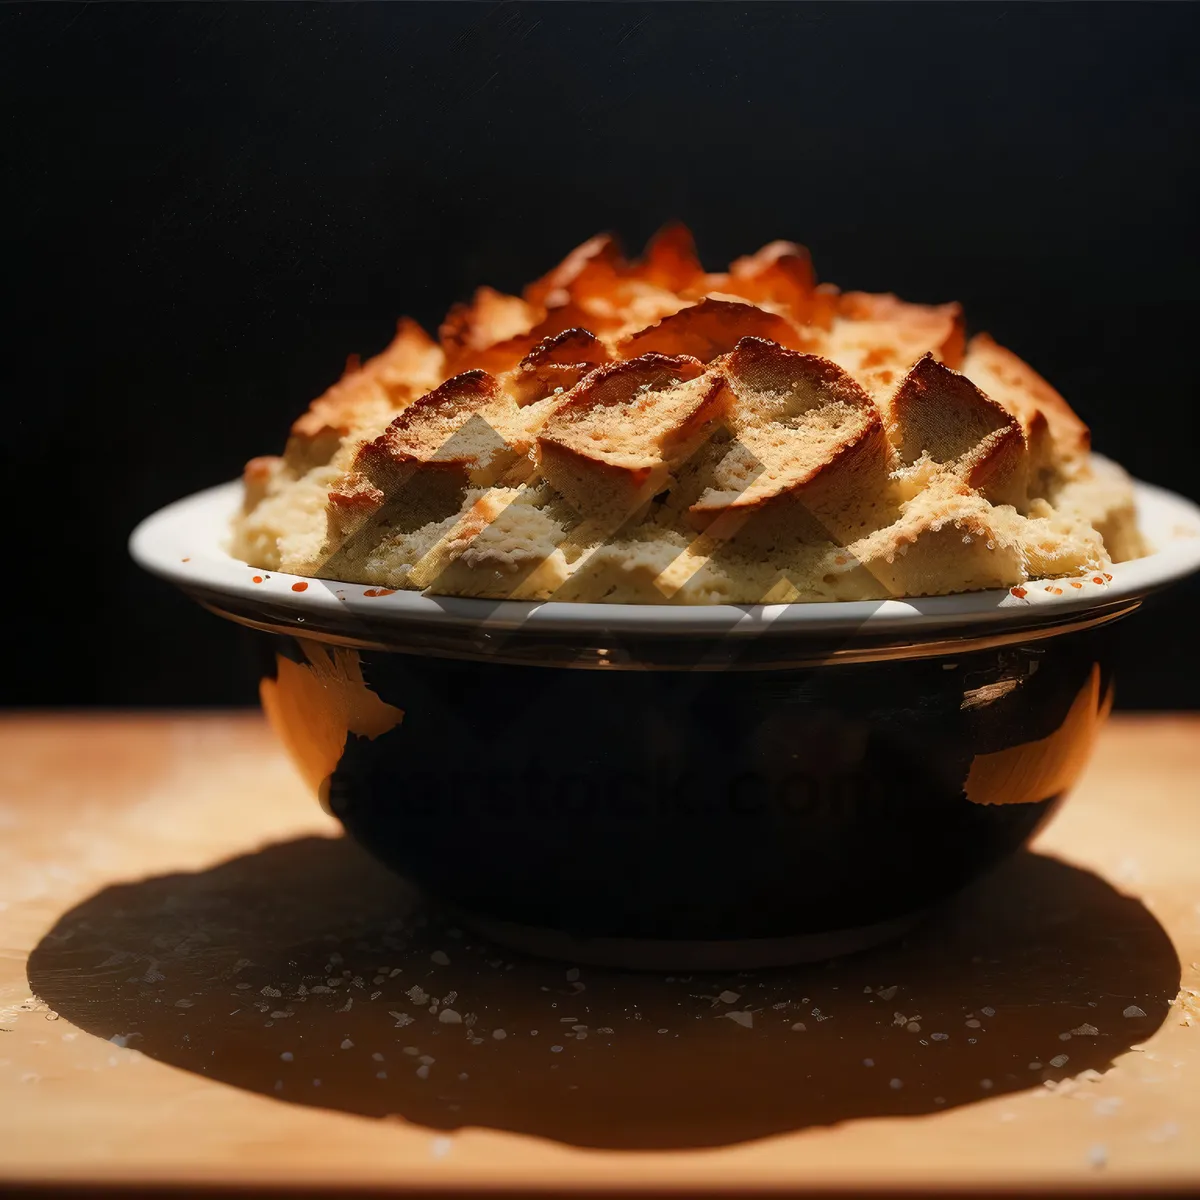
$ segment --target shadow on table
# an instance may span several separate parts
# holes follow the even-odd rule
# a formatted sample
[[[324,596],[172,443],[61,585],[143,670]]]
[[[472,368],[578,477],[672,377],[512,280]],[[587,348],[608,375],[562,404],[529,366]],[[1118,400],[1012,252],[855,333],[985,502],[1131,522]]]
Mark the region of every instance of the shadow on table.
[[[1087,871],[1030,852],[1019,855],[902,944],[827,964],[744,974],[673,976],[609,972],[515,957],[422,912],[402,885],[347,840],[307,838],[265,848],[194,874],[175,874],[107,888],[63,916],[29,958],[31,988],[62,1016],[98,1038],[117,1038],[153,1058],[222,1082],[287,1101],[377,1117],[396,1116],[439,1130],[474,1125],[521,1132],[584,1146],[641,1149],[721,1145],[812,1125],[865,1117],[919,1115],[1103,1068],[1161,1024],[1180,983],[1179,962],[1163,929],[1145,908]]]

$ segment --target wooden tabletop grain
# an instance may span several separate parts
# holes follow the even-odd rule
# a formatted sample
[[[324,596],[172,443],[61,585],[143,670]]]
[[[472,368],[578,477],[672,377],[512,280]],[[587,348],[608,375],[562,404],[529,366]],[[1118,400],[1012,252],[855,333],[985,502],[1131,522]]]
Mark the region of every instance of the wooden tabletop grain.
[[[404,889],[344,840],[300,784],[257,715],[11,716],[0,722],[0,1185],[219,1186],[337,1191],[605,1190],[1051,1190],[1115,1188],[1140,1193],[1200,1186],[1200,717],[1120,717],[1110,723],[1084,782],[1036,844],[901,945],[820,967],[716,977],[626,975],[515,958],[422,911]],[[731,1006],[754,1015],[750,1026],[723,1018]]]

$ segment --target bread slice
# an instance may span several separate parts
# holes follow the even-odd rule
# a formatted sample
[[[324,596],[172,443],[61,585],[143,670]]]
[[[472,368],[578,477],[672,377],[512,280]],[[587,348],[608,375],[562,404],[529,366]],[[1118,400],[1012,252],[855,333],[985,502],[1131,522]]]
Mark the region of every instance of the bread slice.
[[[537,436],[537,465],[541,476],[577,513],[613,533],[667,485],[673,468],[689,456],[719,420],[723,403],[723,378],[704,374],[703,364],[689,357],[649,354],[596,369],[561,399]]]
[[[307,411],[293,423],[284,458],[295,476],[313,467],[328,462],[351,433],[388,420],[415,398],[435,386],[443,377],[445,357],[441,349],[414,320],[402,317],[393,340],[385,350],[362,365],[352,356],[341,379],[313,402]]]
[[[261,567],[447,594],[638,603],[798,603],[946,593],[1095,571],[1143,552],[1128,476],[1090,455],[1087,430],[1060,395],[1021,360],[982,333],[966,343],[960,306],[909,304],[890,294],[846,293],[815,281],[807,250],[777,241],[715,273],[704,270],[688,230],[676,224],[660,229],[639,258],[628,261],[611,235],[593,237],[516,297],[483,287],[448,315],[435,342],[406,320],[385,352],[348,372],[297,421],[282,457],[261,457],[246,464],[244,509],[235,524],[233,550]]]
[[[524,406],[572,389],[589,371],[610,361],[610,353],[607,345],[588,330],[575,327],[545,338],[535,345],[509,374],[504,383],[519,405]]]
[[[581,280],[589,276],[612,287],[619,276],[622,257],[619,244],[611,234],[603,233],[592,237],[570,252],[555,268],[525,287],[523,295],[528,304],[548,310],[561,307],[572,300],[572,289],[578,286]]]
[[[617,344],[618,351],[626,357],[655,353],[689,356],[706,363],[733,349],[743,337],[757,337],[791,349],[804,349],[809,342],[793,323],[784,317],[745,302],[710,297],[662,319],[652,325],[625,336]]]
[[[921,305],[904,302],[893,295],[850,292],[837,298],[837,309],[820,351],[854,375],[872,395],[879,399],[891,393],[900,380],[919,359],[927,354],[951,367],[961,364],[964,341],[964,326],[961,308],[957,304]]]
[[[526,299],[543,305],[545,314],[536,332],[544,336],[578,325],[601,335],[618,336],[621,332],[638,329],[682,308],[687,302],[671,284],[679,284],[689,289],[703,279],[688,232],[681,227],[669,227],[652,241],[642,262],[626,263],[614,238],[606,234],[589,240],[568,255],[562,264],[526,289]]]
[[[519,483],[531,471],[530,442],[516,418],[517,406],[492,375],[474,369],[454,377],[411,404],[378,437],[360,447],[351,469],[329,492],[327,536],[321,550],[324,570],[345,571],[369,553],[373,541],[391,528],[414,529],[435,523],[460,509],[467,489]]]
[[[819,356],[794,352],[762,338],[743,338],[721,364],[736,403],[730,418],[736,443],[714,468],[712,484],[688,510],[693,526],[705,530],[721,517],[721,533],[731,537],[751,515],[763,513],[772,519],[755,537],[789,541],[837,540],[863,528],[866,510],[879,503],[886,481],[889,453],[879,411],[856,381],[833,362]]]
[[[699,259],[692,233],[680,222],[672,222],[660,229],[651,240],[640,263],[634,264],[628,273],[628,278],[669,293],[684,296],[702,294],[708,289],[707,275]]]
[[[1087,427],[1055,389],[1029,366],[986,334],[976,334],[969,343],[961,367],[962,372],[993,400],[999,403],[1020,420],[1029,436],[1036,436],[1040,427],[1047,429],[1059,454],[1084,455],[1090,448],[1090,435]],[[1055,452],[1048,446],[1040,458],[1045,459]]]
[[[407,407],[380,436],[360,448],[354,467],[385,492],[412,471],[461,473],[465,484],[484,487],[498,480],[530,449],[530,442],[518,418],[517,404],[492,375],[480,370],[469,370],[450,379]]]
[[[783,310],[788,317],[800,324],[816,323],[826,327],[833,312],[825,310],[814,323],[818,308],[815,277],[810,256],[805,248],[791,242],[779,240],[769,243],[754,254],[736,259],[731,265],[727,275],[713,282],[712,290],[741,297],[756,305],[764,306],[776,311]]]
[[[487,287],[479,287],[470,302],[457,304],[451,308],[439,329],[439,340],[445,355],[447,373],[455,374],[474,369],[501,371],[515,365],[533,344],[528,335],[538,321],[538,310],[520,297],[508,295]]]
[[[912,468],[924,461],[949,469],[992,503],[1020,505],[1025,501],[1028,466],[1026,437],[1019,421],[998,403],[985,395],[965,376],[951,370],[926,353],[907,373],[888,406],[889,435],[903,468]]]

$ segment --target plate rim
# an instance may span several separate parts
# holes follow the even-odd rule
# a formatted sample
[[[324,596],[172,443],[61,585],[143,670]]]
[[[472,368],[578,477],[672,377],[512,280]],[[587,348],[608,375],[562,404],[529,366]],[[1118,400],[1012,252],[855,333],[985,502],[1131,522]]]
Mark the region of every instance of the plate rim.
[[[1200,569],[1200,504],[1155,485],[1134,481],[1139,524],[1156,551],[1144,557],[1111,566],[1111,579],[1079,577],[1080,587],[1050,591],[1066,581],[1040,580],[1023,585],[1024,597],[1005,588],[899,600],[833,601],[735,605],[643,605],[585,602],[493,600],[469,597],[432,596],[402,589],[380,595],[379,585],[349,583],[256,568],[230,555],[224,543],[242,495],[241,480],[234,480],[193,493],[163,507],[140,522],[129,537],[129,554],[143,569],[197,596],[228,597],[293,613],[297,619],[311,612],[353,623],[448,625],[564,633],[600,630],[666,636],[847,633],[861,628],[873,634],[908,631],[916,635],[957,627],[1057,620],[1119,601],[1139,599]]]

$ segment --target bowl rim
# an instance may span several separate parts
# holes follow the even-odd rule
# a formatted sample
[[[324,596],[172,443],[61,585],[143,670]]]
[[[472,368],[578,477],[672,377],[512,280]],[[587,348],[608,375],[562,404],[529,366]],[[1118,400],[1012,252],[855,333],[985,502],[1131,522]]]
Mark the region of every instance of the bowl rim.
[[[1069,580],[1032,581],[1019,589],[998,589],[907,599],[731,605],[644,605],[550,601],[519,601],[443,596],[296,575],[254,567],[228,553],[229,526],[242,500],[242,482],[235,480],[193,494],[160,509],[137,525],[129,539],[130,555],[145,570],[172,583],[204,602],[238,601],[242,606],[259,604],[303,622],[307,614],[351,631],[364,620],[375,626],[433,625],[564,634],[602,631],[639,636],[760,636],[764,634],[816,635],[897,634],[923,638],[948,630],[1058,622],[1122,602],[1136,601],[1200,568],[1200,506],[1182,496],[1137,480],[1134,486],[1139,525],[1155,551],[1145,557],[1113,565],[1108,572]]]

